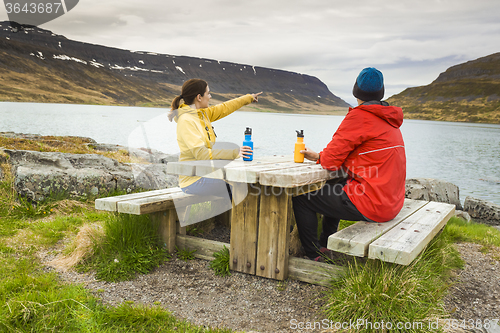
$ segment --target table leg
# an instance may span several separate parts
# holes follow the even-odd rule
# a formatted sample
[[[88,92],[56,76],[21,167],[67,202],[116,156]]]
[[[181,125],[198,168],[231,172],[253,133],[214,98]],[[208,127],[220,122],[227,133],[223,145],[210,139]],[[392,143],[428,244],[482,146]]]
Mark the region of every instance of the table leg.
[[[291,216],[291,196],[286,189],[282,188],[266,186],[261,186],[262,192],[260,198],[260,206],[257,253],[257,271],[256,275],[268,278],[283,280],[288,277],[289,239]]]
[[[233,205],[231,212],[231,224],[230,247],[230,268],[233,270],[255,275],[256,269],[255,262],[256,264],[257,238],[258,224],[259,194],[260,190],[259,186],[253,185],[248,185],[248,195],[237,205]]]

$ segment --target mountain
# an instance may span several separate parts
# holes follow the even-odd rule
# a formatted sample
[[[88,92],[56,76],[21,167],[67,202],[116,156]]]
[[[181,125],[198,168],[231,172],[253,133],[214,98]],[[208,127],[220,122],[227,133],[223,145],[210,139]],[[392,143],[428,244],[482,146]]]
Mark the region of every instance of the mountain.
[[[500,123],[500,52],[491,55],[451,67],[439,75],[437,79],[427,86],[409,88],[400,93],[389,98],[388,103],[402,107],[406,118],[451,121],[456,121],[490,123]]]
[[[331,93],[323,82],[312,76],[286,71],[201,58],[125,50],[75,41],[47,30],[6,21],[0,23],[0,101],[43,102],[120,105],[157,106],[169,107],[173,98],[180,93],[182,83],[189,78],[203,78],[209,83],[214,102],[223,101],[242,94],[264,91],[258,104],[252,104],[251,108],[284,112],[325,113],[346,109],[349,105],[344,101]]]

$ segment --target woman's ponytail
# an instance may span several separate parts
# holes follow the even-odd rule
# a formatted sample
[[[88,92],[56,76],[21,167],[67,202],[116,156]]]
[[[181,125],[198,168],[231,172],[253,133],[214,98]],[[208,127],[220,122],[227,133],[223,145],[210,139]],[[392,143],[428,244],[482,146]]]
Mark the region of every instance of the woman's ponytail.
[[[171,105],[171,109],[168,115],[168,118],[171,123],[178,114],[178,109],[180,105],[180,100],[182,99],[182,95],[175,97]]]

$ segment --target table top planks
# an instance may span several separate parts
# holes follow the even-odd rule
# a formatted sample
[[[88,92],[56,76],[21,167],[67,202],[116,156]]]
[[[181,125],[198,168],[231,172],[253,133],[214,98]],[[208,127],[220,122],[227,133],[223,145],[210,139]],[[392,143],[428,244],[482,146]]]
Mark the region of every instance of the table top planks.
[[[421,201],[406,199],[404,205],[401,211],[393,220],[383,223],[358,222],[337,232],[329,237],[327,248],[336,251],[359,257],[364,257],[368,255],[369,245],[374,241],[419,210],[426,206],[429,202],[425,201]]]
[[[261,185],[272,186],[284,188],[292,188],[314,183],[317,183],[326,180],[342,177],[342,172],[332,171],[324,169],[318,164],[307,165],[297,168],[284,168],[279,170],[269,171],[264,171],[260,173],[260,179],[259,181]]]
[[[220,179],[234,182],[251,183],[249,184],[258,183],[262,185],[286,188],[291,188],[314,183],[317,183],[334,178],[345,177],[343,172],[336,172],[323,169],[321,166],[307,160],[303,163],[293,163],[293,155],[281,155],[276,156],[257,158],[249,162],[239,159],[231,161],[225,160],[188,161],[172,162],[167,163],[167,173],[181,175]]]
[[[260,175],[262,172],[266,172],[286,169],[287,170],[294,168],[304,167],[304,164],[300,163],[296,163],[292,161],[293,162],[277,163],[268,163],[248,166],[240,167],[228,167],[225,169],[226,173],[226,180],[231,181],[237,182],[252,183],[258,183],[260,180]]]
[[[228,168],[251,167],[250,166],[293,161],[293,155],[278,155],[274,156],[256,158],[252,161],[245,161],[241,158],[233,160],[207,160],[189,161],[169,162],[167,165],[167,173],[172,174],[190,176],[198,176],[208,178],[225,179],[225,170]]]

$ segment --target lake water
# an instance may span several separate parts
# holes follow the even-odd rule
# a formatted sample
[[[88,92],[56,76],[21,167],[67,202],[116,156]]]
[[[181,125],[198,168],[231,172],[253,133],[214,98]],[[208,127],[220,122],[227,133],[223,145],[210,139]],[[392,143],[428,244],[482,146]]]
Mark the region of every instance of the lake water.
[[[425,177],[449,181],[460,187],[461,202],[468,195],[500,204],[500,125],[441,122],[412,120],[405,120],[401,128],[405,142],[407,158],[407,178]],[[178,153],[175,123],[170,123],[166,116],[168,109],[128,107],[25,103],[15,103],[3,102],[0,106],[0,131],[62,136],[69,135],[90,137],[100,143],[109,143],[137,147],[149,147],[168,153]],[[276,154],[292,154],[296,138],[295,130],[304,129],[306,145],[316,151],[321,151],[329,141],[342,120],[342,116],[305,115],[249,112],[237,112],[213,124],[219,141],[231,142],[241,145],[246,127],[251,127],[253,131],[254,151],[255,155],[266,156]]]

